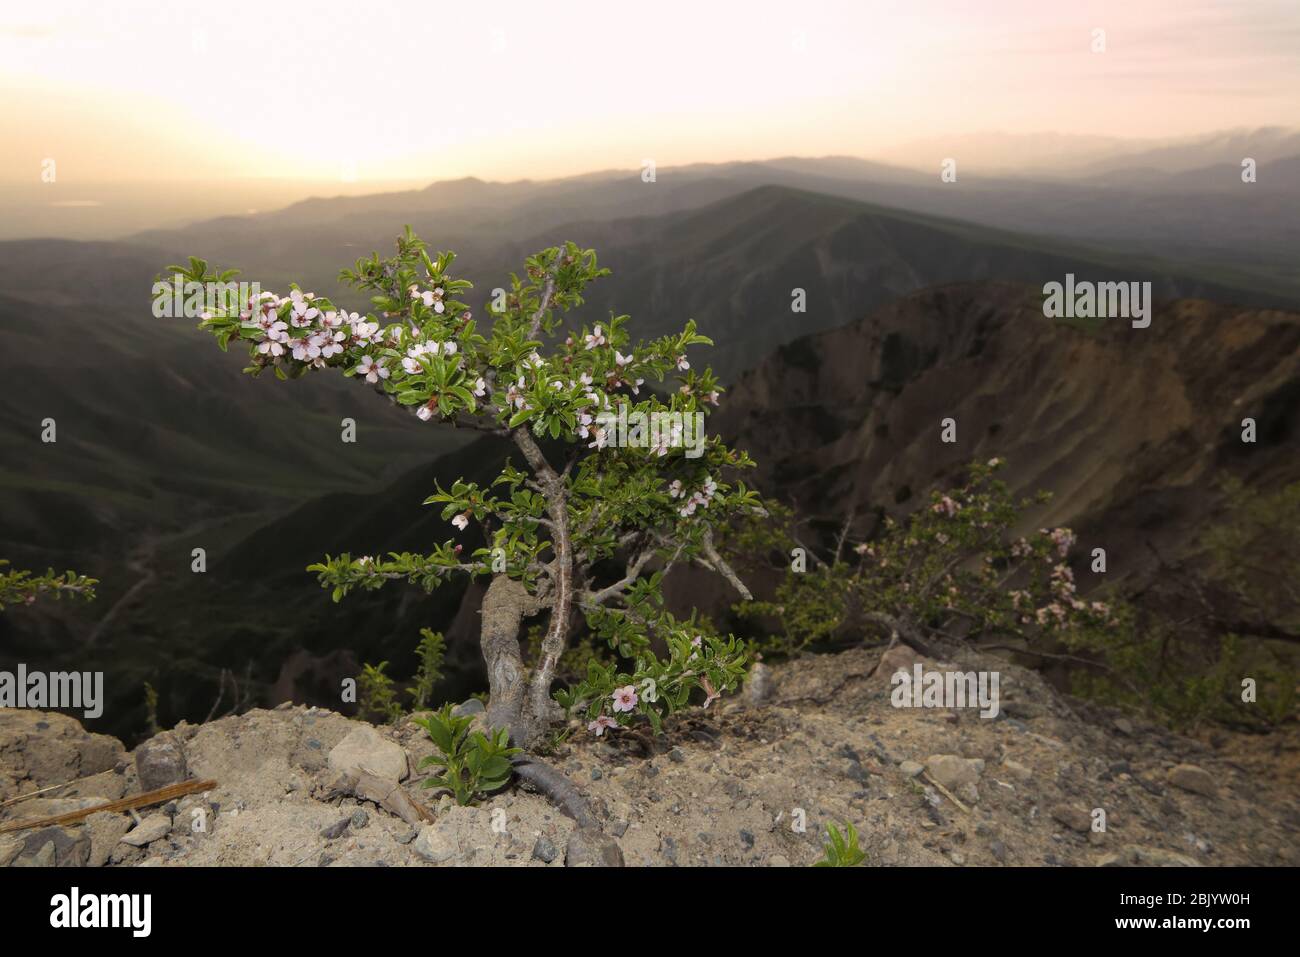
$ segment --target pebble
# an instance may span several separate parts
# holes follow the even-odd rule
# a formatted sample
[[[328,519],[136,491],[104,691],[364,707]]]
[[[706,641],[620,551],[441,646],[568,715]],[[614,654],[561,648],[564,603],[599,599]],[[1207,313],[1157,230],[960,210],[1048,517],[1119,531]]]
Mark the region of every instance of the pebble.
[[[167,835],[172,828],[172,820],[163,813],[155,813],[146,817],[133,829],[125,834],[119,841],[135,847],[143,847]]]
[[[455,841],[448,835],[444,833],[435,825],[430,824],[424,826],[412,845],[413,851],[421,858],[432,863],[443,863],[455,857],[460,851]]]
[[[460,717],[465,717],[482,713],[486,710],[482,701],[476,698],[470,698],[452,709],[453,716]]]
[[[1198,766],[1189,764],[1180,764],[1169,770],[1168,775],[1169,783],[1185,791],[1208,797],[1215,797],[1218,793],[1216,782],[1211,774]]]
[[[969,760],[956,755],[946,754],[944,755],[932,755],[926,759],[925,768],[931,777],[942,786],[951,791],[958,791],[966,785],[976,785],[984,766],[983,760]]]
[[[551,841],[544,836],[539,836],[536,841],[532,849],[531,854],[532,859],[541,861],[548,864],[554,861],[559,855],[559,850]]]
[[[1091,816],[1087,810],[1072,805],[1056,805],[1051,811],[1052,819],[1063,826],[1078,833],[1088,833],[1091,828]]]
[[[320,831],[320,835],[327,840],[333,840],[342,836],[348,829],[350,822],[350,818],[344,817],[332,824],[327,826]]]

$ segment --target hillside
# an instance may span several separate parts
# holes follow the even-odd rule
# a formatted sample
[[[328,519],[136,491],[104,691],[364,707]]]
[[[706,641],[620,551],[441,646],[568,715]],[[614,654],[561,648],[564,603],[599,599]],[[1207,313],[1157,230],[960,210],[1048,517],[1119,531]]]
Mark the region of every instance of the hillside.
[[[1081,323],[1043,318],[1039,290],[1004,283],[957,283],[911,295],[850,326],[798,340],[738,379],[712,425],[742,447],[763,448],[756,480],[828,527],[837,528],[852,514],[859,534],[869,533],[881,514],[911,507],[919,495],[972,459],[1008,459],[1007,481],[1021,494],[1050,489],[1055,500],[1028,519],[1037,525],[1066,524],[1107,547],[1113,577],[1145,579],[1153,571],[1148,541],[1169,558],[1185,556],[1216,508],[1218,483],[1232,474],[1263,490],[1300,478],[1295,412],[1300,396],[1300,315],[1193,300],[1158,301],[1150,329],[1133,329],[1124,321]],[[1247,415],[1258,421],[1258,443],[1242,444],[1240,422]],[[957,443],[940,442],[940,420],[957,420]]]

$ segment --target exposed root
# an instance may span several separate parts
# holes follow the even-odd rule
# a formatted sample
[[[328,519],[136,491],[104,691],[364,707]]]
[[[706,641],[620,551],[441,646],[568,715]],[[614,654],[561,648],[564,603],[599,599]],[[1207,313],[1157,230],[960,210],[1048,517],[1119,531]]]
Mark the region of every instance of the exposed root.
[[[529,785],[548,799],[567,816],[574,820],[580,828],[600,830],[601,826],[586,799],[576,786],[561,772],[532,755],[521,754],[512,761],[516,774],[522,782]]]

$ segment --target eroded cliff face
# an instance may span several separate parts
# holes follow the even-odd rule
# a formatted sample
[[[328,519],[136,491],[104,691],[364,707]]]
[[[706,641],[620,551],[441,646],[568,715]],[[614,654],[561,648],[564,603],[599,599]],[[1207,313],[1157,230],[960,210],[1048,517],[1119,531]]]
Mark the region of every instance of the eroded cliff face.
[[[1157,568],[1150,544],[1171,561],[1195,554],[1197,537],[1221,508],[1220,480],[1234,475],[1263,490],[1300,478],[1300,459],[1294,452],[1300,433],[1300,315],[1191,300],[1157,302],[1150,328],[1134,329],[1126,319],[1054,320],[1043,317],[1041,291],[1013,283],[957,283],[911,295],[849,327],[811,336],[784,347],[734,384],[710,426],[758,459],[755,483],[835,530],[852,514],[856,533],[868,535],[884,512],[908,512],[968,461],[1001,457],[1010,463],[1002,477],[1018,492],[1052,491],[1052,503],[1027,515],[1026,525],[1065,524],[1080,532],[1080,543],[1107,547],[1111,579],[1141,585]],[[1244,417],[1257,420],[1257,442],[1242,443]],[[957,442],[941,442],[941,421],[955,419]]]

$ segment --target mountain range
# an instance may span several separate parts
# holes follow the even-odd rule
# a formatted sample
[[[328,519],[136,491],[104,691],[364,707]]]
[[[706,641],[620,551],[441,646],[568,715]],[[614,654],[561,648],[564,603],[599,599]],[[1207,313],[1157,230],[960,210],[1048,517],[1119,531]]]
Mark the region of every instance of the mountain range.
[[[1144,538],[1175,555],[1196,551],[1187,530],[1216,507],[1215,476],[1237,473],[1271,486],[1292,479],[1300,282],[1287,268],[1300,198],[1275,183],[1287,159],[1262,166],[1257,193],[1194,184],[1159,190],[1104,183],[959,178],[958,184],[879,164],[836,158],[659,170],[654,183],[621,171],[540,183],[449,182],[401,193],[304,201],[274,213],[234,217],[108,242],[25,240],[0,243],[0,331],[9,347],[0,359],[0,446],[3,450],[0,550],[18,565],[74,567],[105,580],[94,606],[8,610],[0,619],[0,662],[35,660],[106,669],[114,732],[131,734],[143,720],[143,682],[156,686],[167,719],[204,716],[223,668],[249,671],[264,694],[323,698],[362,660],[392,659],[394,674],[409,673],[420,626],[447,629],[451,641],[449,693],[475,687],[474,602],[453,591],[427,597],[397,588],[332,605],[303,568],[326,552],[419,549],[448,532],[421,503],[436,479],[493,475],[504,448],[453,430],[427,429],[342,377],[247,381],[238,355],[223,355],[186,320],[154,319],[148,307],[153,277],[168,263],[194,253],[282,292],[289,279],[334,296],[336,269],[375,249],[384,250],[407,221],[437,248],[454,248],[480,302],[528,252],[567,238],[596,249],[614,274],[592,288],[582,319],[627,311],[647,339],[693,318],[718,345],[703,356],[732,385],[715,423],[760,461],[759,484],[830,528],[852,513],[864,535],[884,511],[901,509],[971,456],[1006,455],[1016,486],[1053,488],[1058,498],[1039,521],[1070,522],[1116,549],[1116,578],[1149,574]],[[1150,330],[1044,319],[1040,286],[1069,272],[1081,279],[1151,281],[1158,305]],[[1231,438],[1245,408],[1260,418],[1262,442],[1246,455]],[[937,445],[937,421],[953,414],[963,439],[951,449]],[[358,442],[340,442],[342,418],[357,420]],[[190,572],[193,548],[206,549],[207,572]],[[58,442],[40,441],[43,419],[57,421]],[[794,290],[804,290],[807,311],[791,310]]]

